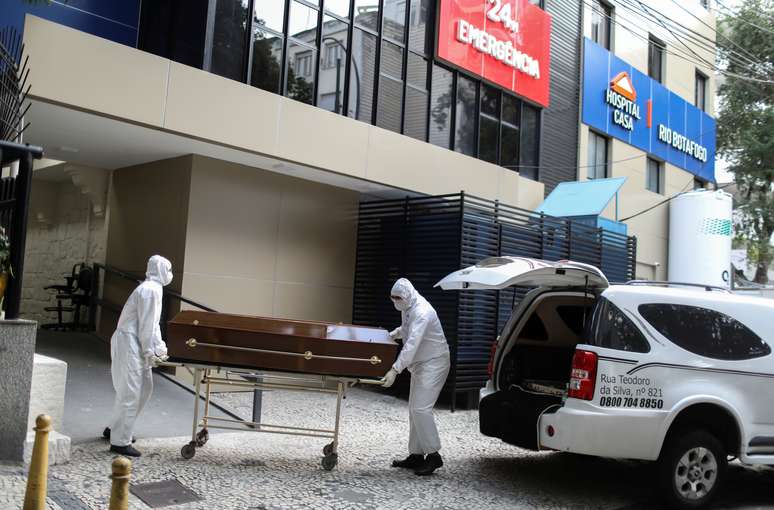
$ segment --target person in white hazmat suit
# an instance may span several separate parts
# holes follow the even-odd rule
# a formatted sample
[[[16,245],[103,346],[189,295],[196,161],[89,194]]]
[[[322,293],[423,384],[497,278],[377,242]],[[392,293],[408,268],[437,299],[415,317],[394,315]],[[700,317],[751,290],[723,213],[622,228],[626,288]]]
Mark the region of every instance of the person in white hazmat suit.
[[[116,330],[111,339],[111,374],[116,395],[110,424],[103,434],[111,442],[110,451],[124,455],[138,457],[142,454],[132,446],[133,439],[132,434],[136,419],[149,399],[153,390],[152,369],[158,362],[168,359],[166,343],[162,340],[159,324],[162,306],[163,287],[169,284],[173,277],[170,260],[155,254],[148,261],[146,279],[132,292],[122,310]]]
[[[418,293],[409,280],[401,278],[393,286],[390,297],[396,309],[401,312],[402,325],[390,333],[392,339],[403,339],[403,347],[397,359],[382,381],[383,387],[389,387],[394,383],[396,376],[407,368],[411,374],[409,405],[409,419],[410,427],[408,447],[410,456],[402,460],[393,461],[392,467],[414,469],[416,474],[422,476],[430,475],[443,464],[439,451],[441,447],[440,440],[433,414],[433,408],[444,385],[450,368],[450,357],[448,345],[440,322],[436,312],[429,302]]]

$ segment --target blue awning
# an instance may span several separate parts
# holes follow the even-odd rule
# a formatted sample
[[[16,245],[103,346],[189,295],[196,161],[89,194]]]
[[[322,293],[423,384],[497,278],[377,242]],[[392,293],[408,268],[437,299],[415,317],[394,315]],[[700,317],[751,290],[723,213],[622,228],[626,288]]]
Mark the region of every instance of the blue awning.
[[[616,196],[619,190],[626,180],[626,176],[616,178],[563,182],[556,187],[536,210],[550,216],[561,217],[590,216],[597,216],[603,213],[612,199]]]

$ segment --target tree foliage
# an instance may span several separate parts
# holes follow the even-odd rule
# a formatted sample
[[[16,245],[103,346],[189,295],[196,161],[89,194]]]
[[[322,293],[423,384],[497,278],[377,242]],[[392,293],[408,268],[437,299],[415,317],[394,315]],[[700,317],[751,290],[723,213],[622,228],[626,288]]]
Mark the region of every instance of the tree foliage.
[[[746,0],[734,15],[726,15],[719,20],[717,41],[721,67],[725,72],[725,80],[719,88],[720,102],[720,114],[718,118],[718,152],[728,163],[739,192],[737,207],[739,223],[737,235],[746,245],[749,260],[756,265],[755,282],[766,283],[768,270],[774,256],[771,243],[774,230],[774,0]]]

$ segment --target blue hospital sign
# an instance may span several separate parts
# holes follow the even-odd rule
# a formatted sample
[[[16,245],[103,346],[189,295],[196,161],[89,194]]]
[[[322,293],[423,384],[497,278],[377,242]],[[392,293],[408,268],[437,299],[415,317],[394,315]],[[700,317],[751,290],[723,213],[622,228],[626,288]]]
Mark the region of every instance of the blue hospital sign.
[[[590,40],[584,39],[583,122],[593,128],[625,142],[708,181],[714,181],[716,124],[714,119],[679,96]]]

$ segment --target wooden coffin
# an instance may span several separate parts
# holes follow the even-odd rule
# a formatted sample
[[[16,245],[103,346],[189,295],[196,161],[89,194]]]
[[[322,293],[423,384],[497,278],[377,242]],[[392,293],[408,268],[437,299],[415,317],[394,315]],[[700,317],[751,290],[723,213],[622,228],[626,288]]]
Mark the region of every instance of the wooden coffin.
[[[220,366],[296,372],[353,377],[381,377],[390,369],[397,355],[398,346],[384,329],[341,324],[268,318],[195,311],[181,311],[167,326],[167,345],[171,361],[196,362]]]

